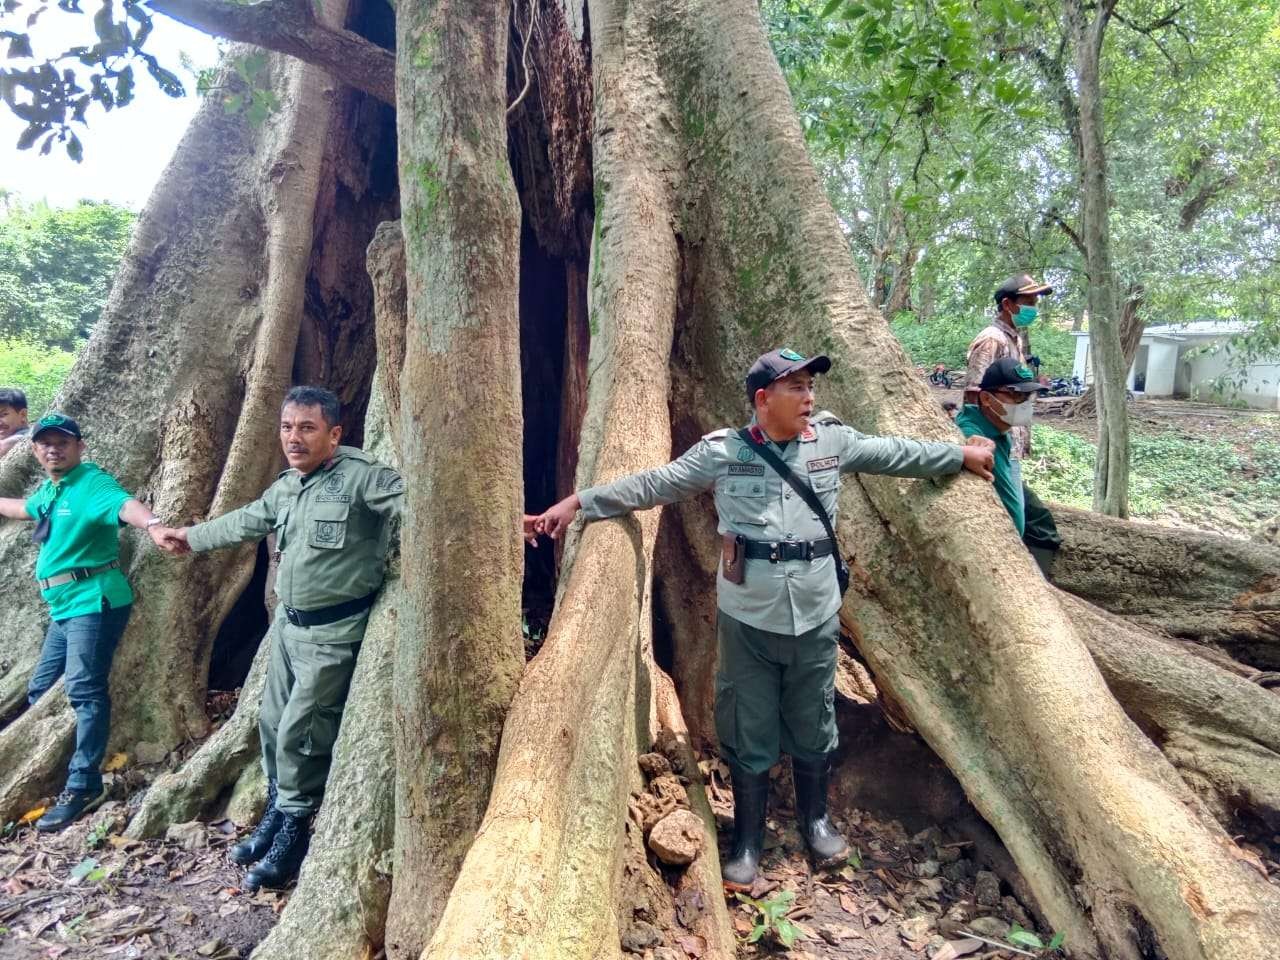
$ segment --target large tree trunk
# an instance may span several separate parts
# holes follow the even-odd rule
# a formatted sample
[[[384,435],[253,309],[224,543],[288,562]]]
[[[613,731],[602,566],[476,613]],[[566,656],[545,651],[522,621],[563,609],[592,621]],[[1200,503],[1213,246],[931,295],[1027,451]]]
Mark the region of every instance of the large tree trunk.
[[[359,97],[337,96],[323,71],[278,57],[271,68],[272,86],[283,107],[259,127],[211,102],[201,110],[137,225],[125,264],[93,337],[57,399],[58,406],[85,423],[90,454],[164,517],[179,522],[223,512],[258,496],[278,468],[276,455],[276,407],[293,374],[299,337],[314,348],[295,365],[303,371],[323,369],[327,380],[350,402],[351,428],[357,437],[373,363],[373,349],[352,349],[368,310],[367,278],[324,270],[323,250],[337,250],[375,221],[366,211],[394,198],[374,188],[376,160],[350,140],[328,140],[330,124],[375,131],[386,115],[359,114]],[[153,763],[180,742],[208,732],[204,703],[210,653],[220,626],[252,575],[257,554],[252,546],[173,563],[129,531],[121,555],[138,599],[112,671],[113,726],[110,749]],[[64,757],[69,748],[70,714],[51,726],[42,708],[16,717],[0,734],[0,817],[7,818],[56,786],[63,770],[29,751],[55,734]],[[0,713],[11,717],[20,710],[44,626],[42,602],[33,587],[23,586],[0,599],[9,630],[1,642],[6,670],[0,682]],[[12,524],[3,532],[2,559],[28,585],[33,552],[20,525]],[[8,496],[27,490],[37,480],[32,460],[6,458],[0,485]],[[340,222],[328,212],[353,197]],[[338,20],[345,18],[345,3],[325,13]],[[60,685],[45,698],[51,703],[62,700]]]
[[[519,535],[523,487],[518,299],[520,212],[508,159],[506,72],[509,3],[468,0],[433,0],[401,7],[397,17],[397,99],[407,300],[406,349],[400,384],[402,459],[407,480],[403,603],[394,682],[396,721],[396,865],[387,943],[392,958],[417,957],[433,929],[486,806],[503,718],[524,664],[520,624],[523,551]]]

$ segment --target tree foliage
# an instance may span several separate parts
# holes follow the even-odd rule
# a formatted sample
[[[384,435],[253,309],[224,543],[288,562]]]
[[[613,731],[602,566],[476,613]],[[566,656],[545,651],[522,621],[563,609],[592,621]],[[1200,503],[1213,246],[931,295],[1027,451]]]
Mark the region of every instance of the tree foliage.
[[[104,202],[81,201],[72,208],[53,208],[44,203],[11,206],[0,220],[0,339],[26,341],[66,350],[88,335],[107,298],[110,286],[126,247],[135,216],[130,210]]]
[[[808,138],[872,297],[889,316],[908,311],[915,321],[948,326],[941,335],[924,337],[907,323],[914,343],[957,340],[981,327],[995,283],[1016,269],[1043,273],[1057,289],[1045,319],[1061,329],[1083,321],[1085,290],[1071,60],[1060,4],[1027,0],[908,0],[767,0],[764,8]],[[1113,251],[1121,295],[1131,282],[1145,286],[1144,320],[1159,323],[1230,317],[1264,322],[1245,357],[1275,350],[1280,249],[1280,169],[1273,146],[1279,139],[1280,3],[1222,0],[1182,5],[1120,0],[1102,52]],[[1033,347],[1046,335],[1044,325],[1033,331]]]

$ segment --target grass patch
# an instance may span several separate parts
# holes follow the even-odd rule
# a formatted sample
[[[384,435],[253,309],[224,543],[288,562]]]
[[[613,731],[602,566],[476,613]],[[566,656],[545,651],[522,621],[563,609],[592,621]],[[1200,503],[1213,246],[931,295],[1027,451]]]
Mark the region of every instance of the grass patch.
[[[1280,442],[1264,440],[1243,451],[1225,438],[1193,437],[1173,433],[1145,434],[1135,431],[1131,437],[1130,511],[1134,517],[1174,517],[1197,526],[1224,532],[1247,532],[1261,520],[1280,513]],[[1086,509],[1091,507],[1096,445],[1073,433],[1042,425],[1033,426],[1033,454],[1024,464],[1024,479],[1044,499]]]

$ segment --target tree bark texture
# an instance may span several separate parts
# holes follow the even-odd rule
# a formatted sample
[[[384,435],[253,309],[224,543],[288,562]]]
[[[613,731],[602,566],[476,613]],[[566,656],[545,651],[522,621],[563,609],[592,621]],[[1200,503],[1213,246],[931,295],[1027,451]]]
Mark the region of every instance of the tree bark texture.
[[[310,273],[314,213],[369,165],[327,134],[334,113],[344,116],[351,98],[337,96],[322,70],[279,58],[271,66],[272,85],[282,108],[258,128],[211,102],[201,110],[139,221],[126,260],[95,333],[56,402],[86,426],[90,459],[97,459],[162,517],[178,523],[223,512],[257,496],[278,469],[275,439],[278,403],[291,378],[300,327],[307,326],[321,342],[335,335],[327,297],[336,294],[347,317],[363,312],[360,285],[351,290]],[[250,546],[173,563],[129,530],[121,556],[138,600],[114,662],[112,752],[155,754],[208,731],[203,704],[209,655],[218,627],[252,574],[256,552]],[[63,771],[53,768],[33,777],[25,753],[48,730],[33,713],[17,717],[0,734],[0,815],[7,815],[54,788]],[[5,595],[16,628],[3,642],[8,669],[0,683],[0,704],[10,717],[20,707],[41,640],[44,605],[32,585]],[[38,478],[32,460],[7,457],[0,483],[7,495],[28,491]],[[24,530],[14,523],[3,532],[3,559],[21,571],[34,561]],[[367,393],[372,351],[364,371],[345,369],[352,393]],[[322,168],[341,159],[344,173],[325,179]],[[303,298],[308,284],[321,295],[313,306]],[[346,6],[325,8],[323,16],[342,17]],[[324,182],[333,193],[319,196]]]
[[[1117,288],[1110,249],[1109,204],[1100,62],[1105,31],[1115,0],[1106,0],[1089,12],[1083,0],[1066,0],[1066,14],[1075,56],[1079,118],[1079,178],[1081,198],[1081,230],[1085,251],[1090,321],[1090,346],[1099,401],[1098,441],[1093,498],[1094,510],[1113,516],[1128,517],[1129,427],[1125,396],[1127,374],[1120,334]]]
[[[521,625],[522,544],[519,537],[523,482],[518,300],[520,211],[508,159],[506,72],[510,3],[481,0],[433,0],[399,8],[397,19],[397,108],[407,304],[404,364],[400,382],[402,459],[407,484],[400,641],[397,645],[394,687],[396,746],[395,881],[387,937],[389,957],[416,957],[428,940],[484,812],[505,714],[524,665]]]

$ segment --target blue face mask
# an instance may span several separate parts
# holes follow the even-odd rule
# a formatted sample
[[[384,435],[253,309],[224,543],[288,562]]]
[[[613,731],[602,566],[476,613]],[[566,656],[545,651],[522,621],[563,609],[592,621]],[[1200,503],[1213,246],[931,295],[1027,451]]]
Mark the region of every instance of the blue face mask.
[[[1038,317],[1038,309],[1033,306],[1022,305],[1012,319],[1014,324],[1019,327],[1027,327],[1033,324]]]

